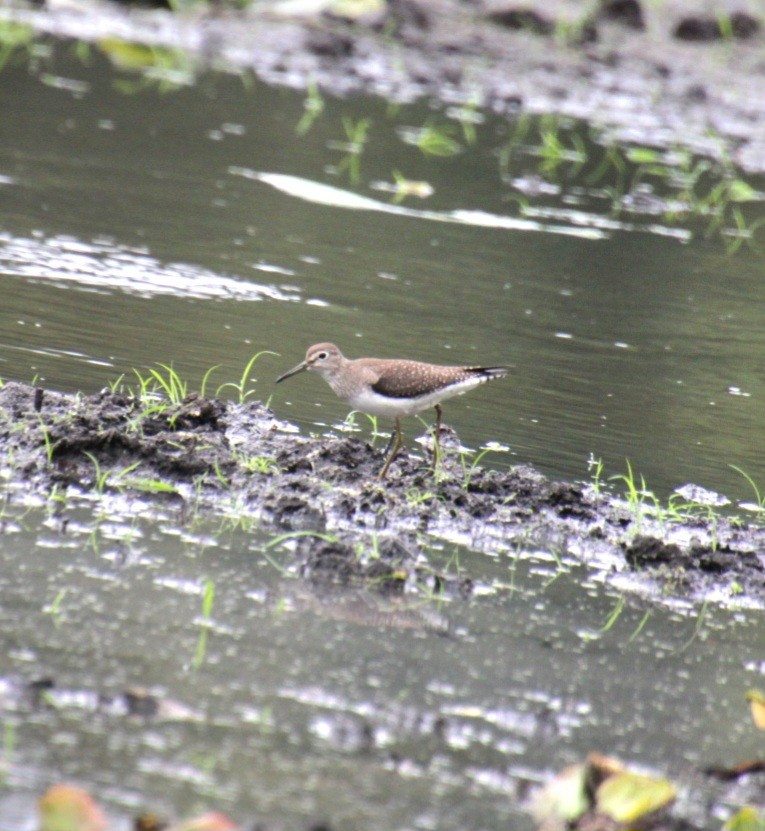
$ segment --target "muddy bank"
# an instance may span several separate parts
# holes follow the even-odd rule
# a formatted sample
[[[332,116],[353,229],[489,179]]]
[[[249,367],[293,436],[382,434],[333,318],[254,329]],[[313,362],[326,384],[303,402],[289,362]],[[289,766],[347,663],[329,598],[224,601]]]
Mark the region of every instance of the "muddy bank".
[[[420,591],[469,596],[473,588],[471,573],[443,574],[430,567],[425,551],[429,543],[456,542],[476,551],[514,556],[540,549],[561,558],[572,557],[598,570],[617,588],[661,602],[704,600],[758,607],[765,605],[765,528],[721,515],[701,500],[677,500],[671,510],[657,508],[649,496],[627,501],[591,484],[552,482],[526,465],[500,472],[472,464],[471,458],[448,447],[437,478],[427,467],[426,454],[411,449],[396,460],[385,483],[378,479],[382,451],[357,436],[304,437],[258,402],[239,404],[191,395],[176,405],[119,391],[71,396],[8,382],[0,391],[0,472],[6,501],[120,490],[176,506],[179,525],[187,524],[202,511],[231,515],[232,509],[275,535],[291,534],[297,566],[306,580],[327,585],[367,585],[384,594]],[[60,531],[66,532],[66,508],[59,513]]]
[[[327,94],[374,93],[399,102],[428,97],[444,103],[464,103],[505,113],[556,113],[589,120],[606,131],[607,139],[667,147],[683,146],[722,160],[731,160],[750,171],[765,171],[765,97],[752,93],[762,86],[765,67],[761,59],[764,35],[760,9],[732,0],[676,0],[660,3],[614,0],[592,5],[563,1],[520,4],[499,0],[470,3],[453,0],[391,0],[349,19],[348,4],[258,3],[243,12],[225,7],[192,8],[178,15],[163,9],[133,8],[89,0],[80,4],[51,2],[41,7],[15,3],[0,9],[0,18],[25,23],[42,32],[94,42],[111,37],[185,51],[196,57],[200,65],[251,70],[268,83],[304,88],[313,83]]]

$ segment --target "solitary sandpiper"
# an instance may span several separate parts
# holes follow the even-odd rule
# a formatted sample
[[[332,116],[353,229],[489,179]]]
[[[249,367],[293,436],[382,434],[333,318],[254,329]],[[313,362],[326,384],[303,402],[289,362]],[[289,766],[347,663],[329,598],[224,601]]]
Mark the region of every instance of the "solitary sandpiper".
[[[340,398],[354,409],[376,417],[392,417],[396,427],[391,438],[391,447],[380,474],[381,479],[385,477],[393,460],[402,446],[400,418],[417,414],[433,406],[436,412],[433,463],[435,469],[439,451],[439,436],[442,412],[440,402],[468,391],[491,379],[503,377],[510,371],[507,366],[444,366],[410,360],[366,358],[350,360],[332,343],[319,343],[309,348],[303,361],[277,379],[277,383],[306,370],[317,371]]]

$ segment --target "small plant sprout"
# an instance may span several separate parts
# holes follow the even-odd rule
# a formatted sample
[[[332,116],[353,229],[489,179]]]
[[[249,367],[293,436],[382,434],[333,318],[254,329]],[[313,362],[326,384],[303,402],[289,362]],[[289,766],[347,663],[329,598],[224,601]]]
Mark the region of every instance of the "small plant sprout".
[[[740,502],[738,506],[745,510],[761,513],[765,512],[765,498],[762,494],[758,486],[751,476],[738,466],[730,464],[730,467],[738,473],[747,481],[753,492],[755,500],[754,503],[750,502]]]
[[[417,507],[437,497],[433,492],[422,490],[416,487],[410,487],[405,493],[407,504],[411,507]]]
[[[378,532],[374,530],[371,537],[371,544],[368,548],[362,543],[358,549],[357,547],[357,556],[360,560],[366,551],[368,559],[373,560],[380,560],[380,553]]]
[[[460,452],[460,460],[463,472],[463,487],[467,490],[469,490],[472,479],[482,460],[489,453],[505,453],[510,451],[510,447],[506,445],[496,442],[487,442],[468,466],[467,461],[467,457],[470,451],[464,451]]]
[[[18,23],[11,21],[1,21],[0,26],[0,69],[1,71],[8,61],[18,50],[23,51],[31,56],[36,34],[32,26],[22,23]]]
[[[216,395],[220,395],[222,391],[228,388],[232,388],[237,394],[237,400],[239,404],[243,404],[251,396],[255,394],[255,388],[247,388],[254,365],[259,360],[261,356],[266,355],[278,356],[278,353],[267,350],[262,350],[251,357],[246,365],[238,383],[228,382],[221,385],[216,391]]]
[[[102,471],[98,459],[93,454],[88,451],[84,451],[84,453],[92,462],[94,469],[94,488],[99,494],[103,494],[105,490],[109,476],[109,470]]]
[[[625,605],[625,600],[624,595],[620,595],[614,607],[608,616],[602,627],[598,630],[598,634],[605,634],[612,628],[621,615]]]
[[[399,127],[398,132],[399,137],[404,143],[417,146],[424,155],[445,158],[459,154],[463,149],[460,143],[453,137],[456,130],[456,125],[450,124],[444,124],[438,125],[430,119],[422,128],[406,127]]]
[[[720,10],[716,16],[718,26],[720,34],[723,40],[729,44],[733,42],[734,36],[733,22],[730,14],[726,11]]]
[[[369,184],[371,189],[392,194],[392,200],[393,204],[398,204],[408,197],[414,197],[422,199],[431,197],[435,192],[434,188],[428,181],[423,181],[411,180],[407,178],[398,170],[393,170],[391,174],[394,182],[376,181]]]
[[[47,463],[50,465],[52,461],[55,450],[59,443],[53,441],[49,429],[44,422],[42,418],[38,416],[38,420],[42,433],[45,449]]]
[[[357,410],[352,410],[345,419],[345,423],[352,431],[355,427],[356,417],[359,415],[363,415],[368,421],[370,425],[372,440],[372,446],[375,445],[377,438],[384,436],[385,434],[380,432],[378,428],[378,420],[377,416],[361,412]]]
[[[54,625],[57,627],[61,625],[61,608],[64,600],[68,593],[68,589],[62,587],[58,592],[52,602],[43,609],[43,613],[50,615]]]
[[[705,600],[701,605],[698,615],[696,619],[693,632],[689,638],[676,652],[676,654],[681,654],[687,650],[702,633],[704,623],[707,615],[708,601]]]
[[[325,107],[325,103],[319,92],[318,87],[315,81],[311,81],[308,86],[307,96],[304,102],[304,112],[296,128],[296,134],[301,135],[306,134],[311,128],[316,119],[321,115]]]
[[[143,405],[155,402],[160,402],[163,398],[173,404],[180,404],[186,396],[187,390],[187,383],[181,379],[177,372],[171,365],[159,364],[160,369],[150,368],[148,374],[144,376],[137,368],[132,370],[137,379],[139,385],[137,390],[131,390]],[[167,404],[162,404],[157,407],[161,411]]]
[[[279,472],[279,466],[274,457],[256,456],[243,457],[239,460],[246,470],[250,473],[273,474]]]
[[[592,478],[592,485],[595,496],[599,496],[601,494],[602,482],[602,476],[604,468],[603,462],[601,458],[595,458],[594,454],[591,452],[587,462],[587,468]]]
[[[0,765],[0,775],[4,780],[6,776],[6,772],[12,765],[16,747],[16,729],[15,724],[11,721],[5,719],[3,729],[3,750],[2,765]]]
[[[650,608],[644,614],[635,629],[630,636],[627,642],[628,644],[636,640],[651,617],[652,611]]]
[[[201,627],[192,664],[192,669],[196,671],[201,667],[204,662],[206,655],[208,632],[212,625],[212,612],[215,594],[215,584],[212,580],[208,579],[205,581],[202,598],[202,616],[195,621]]]
[[[66,488],[62,489],[59,485],[54,485],[48,495],[47,502],[47,508],[48,512],[51,517],[60,517],[64,510],[67,504],[67,499]]]
[[[223,472],[220,466],[219,460],[215,460],[214,465],[214,469],[215,477],[218,483],[224,488],[228,488],[229,484],[229,479]]]
[[[479,97],[478,93],[473,93],[468,103],[460,107],[454,106],[447,109],[446,112],[447,117],[451,118],[458,122],[461,126],[465,143],[469,145],[474,145],[477,140],[477,134],[476,127],[485,123],[485,115],[478,109]]]
[[[360,179],[360,161],[368,136],[368,132],[372,122],[368,119],[360,119],[356,121],[347,116],[343,116],[342,123],[346,136],[347,141],[330,141],[327,145],[329,149],[340,151],[345,154],[337,166],[337,172],[342,173],[348,171],[349,178],[352,184],[357,185]]]
[[[160,411],[167,408],[167,404],[163,401],[155,382],[151,375],[142,375],[137,369],[133,369],[133,373],[138,380],[138,390],[131,390],[137,399],[145,406],[156,402],[157,405],[155,409]],[[148,413],[143,413],[144,416]]]
[[[221,365],[216,365],[211,367],[207,370],[203,376],[201,381],[199,393],[201,397],[206,397],[207,384],[211,375]]]
[[[172,404],[180,404],[187,397],[187,382],[181,379],[177,372],[171,365],[163,364],[159,364],[161,370],[150,368],[150,374],[156,382],[158,389],[163,392]]]
[[[573,165],[571,175],[576,175],[587,160],[587,156],[584,142],[575,131],[570,134],[571,145],[567,145],[562,138],[558,122],[546,120],[547,122],[541,126],[540,137],[541,144],[532,151],[541,158],[540,168],[544,173],[552,174],[562,165],[566,163]]]
[[[122,392],[124,385],[125,374],[121,373],[117,378],[107,382],[107,389],[112,393]]]
[[[100,517],[89,533],[88,537],[87,544],[96,555],[100,555],[101,545],[101,532],[100,523],[103,517]]]
[[[635,518],[636,526],[636,532],[639,530],[646,507],[649,501],[654,508],[658,508],[658,501],[656,497],[647,487],[644,477],[641,474],[639,485],[636,479],[630,461],[626,460],[627,474],[620,474],[609,477],[613,481],[621,481],[626,487],[625,497],[628,503],[629,507]]]
[[[118,476],[126,476],[121,482],[120,487],[129,488],[143,493],[152,494],[174,494],[179,492],[174,485],[160,480],[143,477],[129,477],[125,475],[139,465],[137,463],[120,472]]]
[[[612,169],[616,174],[616,184],[614,187],[614,193],[623,193],[627,174],[627,164],[622,149],[616,144],[612,142],[607,145],[603,158],[594,171],[587,175],[585,180],[589,186],[594,186],[600,183]]]
[[[243,496],[240,494],[229,500],[228,504],[223,503],[225,505],[221,528],[231,531],[237,530],[248,533],[258,526],[258,521],[257,517],[253,515]]]

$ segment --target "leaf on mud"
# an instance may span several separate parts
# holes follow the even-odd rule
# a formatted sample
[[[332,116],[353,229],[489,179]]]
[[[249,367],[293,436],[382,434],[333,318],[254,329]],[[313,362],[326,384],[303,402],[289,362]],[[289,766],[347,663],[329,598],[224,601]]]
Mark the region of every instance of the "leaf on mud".
[[[180,822],[171,826],[167,831],[238,831],[238,826],[222,813],[216,811],[212,811],[198,817]]]
[[[745,806],[738,811],[726,821],[723,827],[723,831],[765,831],[765,815],[761,815],[756,808],[749,806]]]
[[[49,788],[40,800],[38,807],[39,809],[40,831],[104,831],[107,826],[106,818],[90,795],[85,791],[73,785],[58,784]]]
[[[676,797],[676,788],[669,780],[623,771],[607,778],[598,788],[595,794],[595,802],[596,810],[619,822],[632,822],[643,816],[668,805]]]
[[[763,196],[746,182],[740,179],[736,179],[730,182],[728,194],[732,202],[744,202],[760,200]]]
[[[157,61],[157,52],[155,48],[134,42],[126,41],[116,38],[103,38],[98,44],[102,52],[107,55],[115,66],[122,69],[142,69],[156,65]]]
[[[759,690],[751,690],[746,693],[746,699],[750,702],[750,706],[753,720],[755,725],[758,729],[765,730],[765,693]]]
[[[586,790],[588,766],[583,764],[566,767],[536,794],[531,807],[535,818],[541,827],[549,831],[553,829],[563,829],[583,815],[591,807]]]
[[[656,149],[645,147],[629,147],[625,150],[625,154],[630,161],[636,164],[643,164],[656,163],[661,161],[661,154]]]
[[[532,810],[543,831],[561,831],[574,825],[589,811],[617,822],[630,823],[669,804],[676,796],[676,788],[667,780],[626,771],[619,760],[596,753],[590,753],[585,764],[568,767],[541,789],[534,800]]]
[[[123,484],[127,487],[145,493],[177,493],[177,488],[172,484],[157,480],[139,477],[127,478],[123,480]]]

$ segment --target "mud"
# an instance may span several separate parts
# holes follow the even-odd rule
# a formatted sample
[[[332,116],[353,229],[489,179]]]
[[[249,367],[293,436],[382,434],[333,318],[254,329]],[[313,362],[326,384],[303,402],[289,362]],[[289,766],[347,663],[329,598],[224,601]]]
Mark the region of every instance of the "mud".
[[[399,455],[385,482],[378,478],[382,452],[357,436],[304,437],[258,402],[240,404],[190,395],[180,404],[138,399],[119,390],[72,396],[10,382],[0,389],[0,470],[5,501],[109,490],[130,491],[177,506],[179,523],[189,523],[202,512],[229,513],[231,506],[275,536],[286,534],[291,541],[295,568],[306,582],[327,587],[367,587],[388,598],[411,592],[467,597],[474,587],[469,570],[446,574],[428,564],[427,546],[449,540],[479,552],[504,553],[543,550],[591,565],[617,588],[659,603],[703,600],[757,607],[765,606],[765,528],[725,516],[703,504],[687,502],[677,512],[656,511],[652,502],[629,502],[592,484],[553,482],[526,465],[502,471],[476,466],[452,449],[445,451],[437,477],[415,450]],[[440,628],[440,622],[397,621],[395,607],[377,611],[397,625]],[[58,518],[65,533],[66,508]]]
[[[91,0],[74,5],[68,0],[53,0],[45,5],[10,4],[0,9],[0,18],[27,23],[40,32],[95,42],[112,37],[183,51],[196,57],[199,66],[252,71],[267,83],[305,89],[314,82],[323,93],[340,96],[356,93],[374,94],[402,102],[423,98],[493,110],[502,114],[553,113],[585,119],[604,131],[605,141],[616,140],[669,148],[681,146],[755,172],[765,171],[765,97],[752,92],[762,87],[765,68],[761,58],[764,35],[760,8],[735,0],[666,0],[660,3],[614,0],[588,4],[567,0],[521,3],[504,0],[391,0],[386,4],[365,4],[349,19],[351,4],[298,2],[254,3],[246,11],[216,4],[192,6],[182,14]]]

